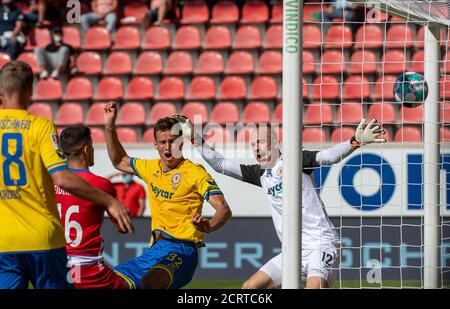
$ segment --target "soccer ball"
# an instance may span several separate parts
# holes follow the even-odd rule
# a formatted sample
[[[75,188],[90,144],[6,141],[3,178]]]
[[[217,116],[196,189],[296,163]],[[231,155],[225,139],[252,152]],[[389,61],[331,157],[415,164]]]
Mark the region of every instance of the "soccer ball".
[[[421,74],[414,72],[406,72],[399,75],[396,79],[394,83],[393,91],[394,95],[396,101],[403,104],[406,107],[416,107],[423,103],[426,99],[428,94],[428,85],[424,78]]]

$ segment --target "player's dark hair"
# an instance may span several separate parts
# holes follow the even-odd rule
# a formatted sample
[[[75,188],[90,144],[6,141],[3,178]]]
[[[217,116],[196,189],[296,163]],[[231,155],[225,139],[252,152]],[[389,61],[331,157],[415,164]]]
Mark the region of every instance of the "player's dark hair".
[[[83,149],[87,144],[91,142],[91,131],[89,127],[83,126],[74,126],[63,129],[60,135],[60,139],[61,147],[64,153],[68,158],[80,155]]]
[[[179,124],[177,120],[171,117],[166,117],[158,120],[154,126],[154,132],[153,132],[155,140],[156,140],[156,135],[158,131],[171,131],[174,126]],[[181,136],[182,134],[181,126],[178,126],[179,130],[178,132],[178,136]]]
[[[0,87],[8,96],[15,92],[23,93],[24,92],[32,91],[33,81],[33,74],[32,70],[30,66],[24,62],[20,61],[10,61],[3,66],[0,71]]]

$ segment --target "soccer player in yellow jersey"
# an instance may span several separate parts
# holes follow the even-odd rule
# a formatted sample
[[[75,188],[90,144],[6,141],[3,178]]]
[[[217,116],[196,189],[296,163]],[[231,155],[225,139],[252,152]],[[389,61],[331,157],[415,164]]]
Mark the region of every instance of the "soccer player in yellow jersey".
[[[41,117],[29,114],[27,110],[31,100],[33,80],[33,74],[29,65],[19,61],[10,61],[0,71],[0,241],[0,289],[9,288],[27,288],[30,280],[35,288],[72,288],[66,255],[64,234],[55,202],[54,184],[75,195],[105,206],[109,213],[117,220],[119,231],[125,232],[134,230],[126,208],[111,196],[91,186],[80,177],[70,172],[65,159],[59,147],[57,132],[52,122]]]
[[[108,153],[115,168],[123,172],[134,174],[144,180],[148,187],[150,207],[152,218],[152,237],[150,246],[142,255],[128,261],[113,268],[125,281],[131,288],[180,288],[189,283],[193,276],[198,262],[197,248],[203,246],[203,234],[215,231],[222,227],[231,216],[231,211],[226,202],[222,193],[216,183],[201,165],[193,163],[182,157],[181,149],[183,144],[181,127],[177,120],[171,117],[162,118],[154,125],[155,146],[159,153],[160,159],[148,160],[129,157],[120,143],[118,139],[115,127],[117,108],[115,102],[109,102],[105,108],[105,124]],[[201,215],[204,200],[208,201],[216,210],[214,216],[209,219]]]

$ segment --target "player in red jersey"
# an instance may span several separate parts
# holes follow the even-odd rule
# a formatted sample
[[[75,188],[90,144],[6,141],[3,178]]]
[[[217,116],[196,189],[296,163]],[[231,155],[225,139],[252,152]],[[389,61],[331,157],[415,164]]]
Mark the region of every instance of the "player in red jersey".
[[[105,208],[74,196],[55,186],[56,196],[56,201],[61,207],[61,217],[65,232],[66,248],[75,288],[99,288],[124,289],[128,288],[121,277],[116,274],[111,268],[104,264],[102,255],[103,247],[103,239],[100,231],[104,217]],[[116,191],[110,181],[94,174],[89,171],[89,167],[94,164],[94,149],[89,128],[82,126],[65,128],[60,135],[61,147],[67,159],[68,165],[71,171],[77,174],[93,186],[115,197]],[[128,218],[130,212],[127,210]]]

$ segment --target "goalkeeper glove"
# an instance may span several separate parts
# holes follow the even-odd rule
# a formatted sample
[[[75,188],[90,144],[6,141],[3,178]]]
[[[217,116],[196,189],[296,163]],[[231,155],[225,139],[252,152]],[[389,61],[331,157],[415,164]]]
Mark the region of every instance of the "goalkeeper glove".
[[[366,144],[377,143],[385,143],[386,139],[378,137],[386,133],[377,123],[377,119],[372,119],[367,125],[365,119],[362,119],[356,130],[355,136],[351,138],[351,143],[354,148],[357,148],[361,146]]]
[[[183,115],[175,115],[171,117],[176,120],[177,120],[181,127],[183,133],[183,137],[186,139],[190,140],[191,142],[194,140],[195,136],[193,125],[187,117]]]

